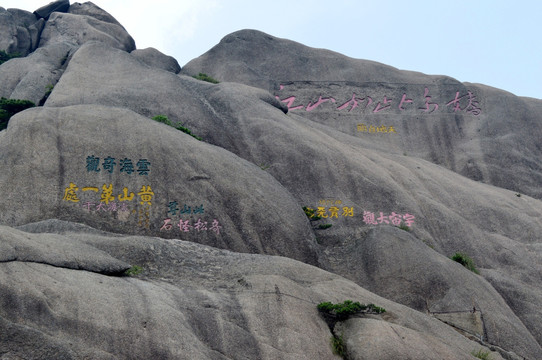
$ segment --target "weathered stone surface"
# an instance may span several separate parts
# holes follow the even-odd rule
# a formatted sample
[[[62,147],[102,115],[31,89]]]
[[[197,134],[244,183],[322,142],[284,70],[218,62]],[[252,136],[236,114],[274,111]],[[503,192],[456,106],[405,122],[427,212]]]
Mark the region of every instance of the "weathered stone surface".
[[[79,46],[89,41],[97,41],[102,42],[116,48],[129,52],[135,49],[135,42],[122,26],[117,24],[104,21],[98,19],[87,15],[80,15],[68,13],[53,13],[47,22],[41,36],[40,46],[45,46],[52,43],[59,42],[67,42],[74,45]]]
[[[39,37],[44,25],[44,20],[39,20],[31,13],[26,11],[15,9],[10,9],[6,10],[0,7],[0,49],[12,54],[18,54],[25,56],[37,48]]]
[[[11,170],[0,174],[0,182],[5,192],[10,194],[0,202],[0,223],[19,225],[51,218],[81,222],[103,230],[128,234],[142,234],[167,237],[176,237],[237,251],[283,255],[311,263],[317,263],[314,238],[307,219],[300,206],[276,180],[264,171],[232,154],[197,140],[171,127],[141,116],[126,109],[84,105],[64,108],[33,108],[18,114],[10,120],[7,131],[7,139],[0,144],[0,166]],[[133,166],[133,173],[121,172],[123,159],[129,159]],[[107,157],[114,157],[115,166],[109,171],[101,165]],[[88,167],[87,157],[99,157],[96,169]],[[14,202],[28,204],[16,212],[8,210]],[[143,158],[148,162],[148,172],[138,171],[143,168],[139,163]],[[22,147],[18,144],[32,142],[32,147]],[[198,219],[207,224],[197,229]],[[169,205],[176,201],[174,212]],[[194,210],[181,213],[190,207]],[[164,220],[170,218],[169,226]],[[183,219],[183,227],[178,226]]]
[[[26,57],[12,59],[0,66],[0,81],[2,85],[0,88],[0,96],[8,98],[30,100],[38,105],[41,99],[44,98],[49,86],[54,86],[60,78],[64,67],[71,53],[76,48],[66,43],[56,43],[46,47],[42,47],[32,53]]]
[[[0,263],[13,261],[38,263],[71,269],[79,270],[83,270],[105,274],[121,274],[126,270],[130,268],[128,264],[113,258],[106,253],[87,245],[74,242],[72,239],[58,235],[54,236],[45,234],[37,235],[30,234],[10,228],[2,227],[0,231]]]
[[[470,318],[474,308],[477,315],[483,317],[483,322],[476,326],[465,326],[460,320],[447,322],[476,338],[482,337],[489,344],[497,344],[513,352],[541,356],[542,350],[533,336],[538,333],[537,327],[527,318],[522,322],[510,307],[506,294],[510,294],[510,288],[501,292],[505,299],[483,278],[486,270],[482,270],[482,276],[476,275],[459,264],[441,255],[405,231],[384,226],[370,231],[364,236],[346,241],[339,246],[327,249],[327,257],[330,261],[329,269],[350,279],[372,291],[384,297],[424,312],[440,314],[435,316],[451,317],[450,313]],[[515,289],[526,286],[532,281],[524,282],[517,278]],[[522,290],[529,296],[539,298],[539,292]],[[539,310],[530,308],[529,313],[536,318],[540,317]],[[521,273],[528,273],[527,269],[519,266]],[[530,332],[523,322],[529,324],[534,333]],[[532,259],[524,262],[531,263],[536,260]]]
[[[162,69],[176,74],[180,72],[181,68],[177,61],[173,57],[165,55],[156,49],[152,48],[147,48],[140,50],[138,49],[131,52],[131,56],[132,55],[146,64],[150,66]]]
[[[39,21],[34,14],[24,10],[10,8],[6,11],[11,14],[15,22],[20,26],[28,27],[34,24],[38,21]]]
[[[17,36],[17,29],[11,14],[3,8],[0,7],[0,49],[5,51],[9,53],[14,53],[17,48],[16,42]]]
[[[113,237],[92,235],[86,232],[67,232],[59,238],[69,237],[75,246],[85,245],[102,250],[123,261],[143,266],[144,272],[136,278],[119,278],[47,265],[16,261],[0,264],[0,326],[1,330],[0,354],[14,357],[31,358],[31,354],[41,353],[64,359],[126,359],[130,358],[223,359],[239,358],[260,359],[335,359],[329,343],[331,333],[324,320],[318,315],[316,304],[323,301],[342,301],[348,298],[379,304],[387,309],[381,321],[406,333],[417,335],[421,340],[433,339],[441,346],[460,356],[479,346],[437,320],[416,311],[381,298],[338,276],[288,258],[233,253],[188,242],[147,237]],[[62,242],[51,241],[51,250],[61,253]],[[405,344],[398,344],[396,351],[405,350]],[[14,232],[8,228],[2,227],[0,233]],[[40,341],[30,342],[30,337]],[[48,233],[47,238],[56,236]]]
[[[389,358],[405,357],[466,358],[479,347],[479,336],[506,359],[542,359],[542,292],[541,201],[524,194],[540,197],[540,100],[521,98],[481,85],[462,83],[448,77],[409,72],[280,39],[255,31],[242,31],[226,36],[221,43],[177,73],[178,63],[153,49],[136,50],[132,39],[115,19],[92,3],[73,4],[67,13],[53,12],[41,36],[40,47],[26,58],[11,60],[0,67],[0,96],[41,100],[47,85],[57,83],[45,106],[17,114],[0,136],[0,239],[0,329],[0,358],[9,358],[119,358],[264,358],[333,358],[329,345],[330,331],[314,309],[317,302],[353,300],[385,306],[387,314],[353,320],[347,324],[350,357]],[[0,10],[8,19],[0,38],[8,46],[33,47],[45,19],[32,25],[32,13]],[[460,310],[484,323],[465,330],[462,318],[445,320],[463,329],[458,332],[431,315]],[[481,274],[475,275],[447,258],[458,250],[472,256]],[[193,131],[207,144],[148,118],[161,114]],[[285,258],[229,253],[216,247],[238,252],[281,255],[315,264],[355,282]],[[99,273],[120,273],[130,264],[144,267],[141,278],[107,277]],[[325,219],[310,223],[300,207],[320,207]],[[414,216],[409,233],[395,227],[406,213]],[[215,85],[191,78],[201,71],[223,82]],[[147,176],[140,168],[139,160],[151,163]],[[317,225],[326,223],[333,226],[323,231]],[[210,229],[213,223],[221,226],[219,233]],[[372,332],[382,336],[367,339]]]
[[[114,17],[93,3],[89,1],[84,3],[73,3],[70,7],[68,12],[71,14],[83,15],[92,17],[101,21],[117,25],[124,28]]]
[[[69,0],[58,0],[50,3],[34,11],[34,14],[39,18],[43,18],[48,19],[53,12],[59,12],[64,13],[68,11],[70,7],[70,3]]]
[[[335,333],[342,335],[345,342],[348,359],[357,360],[370,360],[374,359],[389,360],[402,359],[406,360],[429,359],[447,359],[451,360],[460,359],[473,359],[472,352],[481,349],[490,353],[491,359],[503,359],[498,352],[492,352],[488,349],[481,346],[477,346],[470,350],[460,352],[446,344],[441,340],[430,335],[422,334],[399,325],[373,318],[359,319],[354,318],[336,326]]]
[[[355,209],[352,217],[340,216],[322,221],[334,225],[329,230],[314,230],[324,252],[321,259],[328,262],[325,267],[369,287],[375,285],[370,276],[378,272],[395,275],[397,281],[388,292],[383,281],[373,289],[418,309],[425,309],[424,295],[439,303],[432,311],[455,311],[458,305],[471,309],[473,299],[466,289],[453,293],[463,285],[451,278],[464,278],[457,271],[465,272],[461,267],[450,267],[448,275],[439,270],[443,258],[422,243],[426,242],[447,257],[460,250],[473,257],[484,275],[484,269],[505,269],[513,284],[512,288],[504,287],[508,294],[500,294],[505,298],[517,294],[542,301],[542,297],[536,289],[540,273],[541,253],[532,246],[538,243],[535,235],[541,231],[542,204],[538,200],[474,181],[423,160],[400,153],[400,148],[387,147],[388,144],[350,135],[325,124],[310,120],[291,111],[287,115],[275,98],[265,91],[234,83],[211,84],[145,67],[124,52],[112,49],[102,44],[87,44],[76,53],[61,81],[45,105],[59,107],[82,103],[127,107],[147,116],[164,113],[173,121],[183,123],[207,141],[230,151],[263,168],[285,186],[299,204],[318,208],[320,200],[332,197],[342,201],[339,211],[345,206]],[[509,314],[503,301],[485,281],[482,291],[477,290],[478,281],[470,281],[467,288],[478,294],[473,301],[483,303],[489,317],[503,320],[501,327],[520,331],[501,331],[498,325],[490,328],[488,336],[504,346],[513,345],[519,353],[540,355],[539,325],[530,320],[540,317],[540,310],[530,306],[528,312]],[[384,235],[391,247],[401,244],[395,254],[413,253],[401,262],[390,256],[383,247],[378,253],[371,247],[379,242],[379,237],[369,239],[371,227],[364,220],[364,211],[372,212],[377,217],[382,213],[414,214],[416,219],[411,231],[414,237],[404,244],[402,237]],[[422,276],[422,271],[407,261],[419,254],[420,247],[430,260],[423,274],[437,272],[438,276],[434,278]],[[374,265],[382,261],[383,267],[363,268],[360,261],[363,253],[375,253]],[[93,56],[111,59],[107,64],[94,60]],[[409,286],[412,279],[419,281],[420,290]],[[449,291],[433,286],[435,278]],[[411,275],[397,277],[406,268]],[[508,333],[511,337],[499,337],[498,333]],[[78,82],[85,82],[86,87],[77,87]],[[111,84],[111,88],[104,88],[103,83]]]
[[[222,81],[238,82],[266,89],[284,101],[292,100],[290,110],[316,123],[324,124],[349,135],[361,138],[373,148],[383,147],[398,153],[420,157],[476,180],[542,199],[542,148],[538,145],[542,134],[540,115],[541,100],[517,97],[507,92],[478,84],[462,83],[447,76],[431,76],[415,72],[405,71],[371,61],[354,59],[326,50],[311,48],[292,41],[277,38],[255,30],[242,30],[226,36],[208,52],[186,64],[181,73],[188,75],[204,72]],[[358,123],[370,127],[393,126],[396,132],[371,134],[367,131],[358,131]]]

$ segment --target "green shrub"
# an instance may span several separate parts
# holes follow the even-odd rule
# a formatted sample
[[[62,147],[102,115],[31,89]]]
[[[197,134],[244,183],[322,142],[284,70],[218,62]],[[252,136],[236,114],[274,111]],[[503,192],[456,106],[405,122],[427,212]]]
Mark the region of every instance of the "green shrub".
[[[135,265],[123,273],[127,276],[135,276],[140,274],[143,272],[143,268],[139,266]]]
[[[368,304],[367,307],[368,311],[371,312],[379,314],[386,312],[386,310],[384,308],[377,306],[373,304]]]
[[[202,141],[202,138],[193,134],[192,133],[189,129],[179,124],[175,124],[175,125],[170,121],[166,115],[156,115],[151,119],[156,121],[173,127],[191,136],[200,141]]]
[[[11,117],[17,113],[29,108],[36,106],[32,101],[27,100],[11,99],[7,99],[3,97],[0,100],[0,130],[7,128],[7,125]]]
[[[170,126],[174,126],[173,125],[166,115],[157,115],[153,117],[152,120],[154,120],[158,122],[163,123]]]
[[[465,254],[460,252],[456,252],[451,258],[453,260],[459,263],[471,271],[477,274],[479,274],[479,272],[476,268],[473,259],[469,257],[469,256]]]
[[[362,311],[362,305],[358,302],[354,302],[350,300],[346,300],[344,303],[335,305],[334,308],[335,315],[339,318],[345,319],[352,315]]]
[[[317,309],[322,312],[331,313],[333,310],[335,306],[333,303],[329,302],[323,302],[317,305]]]
[[[485,360],[491,360],[490,355],[490,351],[483,351],[483,349],[479,349],[477,352],[473,350],[471,353],[474,356],[480,359]]]
[[[4,50],[0,50],[0,65],[9,60],[13,58],[21,57],[21,54],[17,53],[9,54],[5,51]]]
[[[200,141],[202,141],[202,138],[193,134],[192,133],[188,128],[181,126],[183,125],[176,124],[178,125],[174,126],[176,129],[181,131],[191,136]]]
[[[410,232],[409,231],[411,230],[410,227],[409,228],[406,224],[402,223],[397,227],[402,230]]]
[[[215,79],[204,73],[201,73],[201,72],[196,76],[192,76],[196,79],[208,82],[215,84],[218,84],[219,82],[219,81]]]
[[[39,102],[39,106],[43,106],[52,92],[54,88],[54,85],[52,84],[50,84],[46,86],[45,89],[46,90],[43,97]]]
[[[339,321],[344,320],[355,314],[359,313],[366,310],[369,313],[375,313],[380,314],[385,312],[386,310],[373,304],[365,305],[361,304],[358,302],[354,302],[351,300],[347,300],[342,303],[334,304],[330,302],[324,302],[317,305],[317,308],[319,312],[333,316]]]
[[[304,206],[303,208],[302,208],[309,220],[314,221],[320,220],[322,218],[315,214],[315,210],[312,208]]]
[[[334,354],[343,357],[343,359],[346,354],[346,346],[343,337],[342,333],[340,336],[332,336],[331,339],[331,344],[333,351]]]
[[[333,224],[319,224],[318,227],[320,229],[327,229],[333,226],[331,225]]]

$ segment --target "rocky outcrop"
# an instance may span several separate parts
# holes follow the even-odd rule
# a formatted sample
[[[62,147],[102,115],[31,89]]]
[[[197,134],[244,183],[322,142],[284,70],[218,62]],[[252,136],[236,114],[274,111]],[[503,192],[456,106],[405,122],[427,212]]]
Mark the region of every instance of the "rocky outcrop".
[[[311,263],[317,262],[314,238],[307,219],[300,207],[274,178],[258,167],[220,149],[199,141],[171,127],[141,116],[124,108],[79,105],[59,108],[45,107],[18,114],[10,121],[6,140],[0,143],[1,152],[5,155],[0,166],[12,169],[0,175],[0,181],[8,195],[0,205],[0,222],[19,225],[51,218],[80,222],[105,230],[127,234],[143,234],[174,238],[180,238],[236,251],[283,255]],[[6,210],[14,200],[26,204],[26,212],[21,209],[15,212]],[[37,164],[32,160],[37,154],[45,159]],[[21,147],[17,144],[31,142],[33,147]],[[228,180],[237,177],[237,182]]]
[[[541,101],[522,98],[480,85],[461,83],[448,77],[407,72],[247,30],[226,36],[215,48],[180,69],[176,61],[152,48],[137,51],[131,37],[114,18],[90,2],[49,14],[36,51],[0,65],[1,96],[28,99],[45,105],[16,114],[0,134],[0,164],[3,195],[0,199],[0,337],[0,357],[101,358],[263,358],[333,358],[328,338],[344,334],[350,358],[418,358],[422,353],[433,358],[469,358],[471,353],[488,344],[497,358],[542,358],[540,267],[542,255],[537,234],[542,231],[542,204],[539,199],[537,147]],[[350,320],[331,330],[315,311],[317,302],[347,300],[375,303],[389,310],[383,315],[368,315]],[[457,250],[471,255],[480,271],[476,275],[448,258]],[[133,264],[144,268],[141,277],[117,277]],[[200,71],[222,81],[217,85],[192,78]],[[301,208],[312,207],[322,220],[309,219]],[[11,35],[0,35],[0,41],[9,41]],[[160,114],[163,124],[150,119]],[[37,18],[22,12],[19,17]]]
[[[386,308],[386,314],[377,317],[381,322],[411,336],[407,341],[386,347],[396,353],[407,353],[422,345],[446,359],[468,359],[471,351],[482,347],[439,321],[421,313],[379,297],[340,277],[317,268],[283,257],[241,254],[183,241],[154,238],[98,235],[77,226],[68,227],[64,224],[63,235],[35,235],[4,227],[0,228],[0,239],[42,236],[49,249],[59,257],[69,256],[64,249],[65,240],[69,239],[71,249],[77,250],[79,261],[95,262],[93,253],[99,251],[119,260],[143,267],[143,273],[134,277],[115,277],[41,263],[17,261],[0,263],[0,337],[0,353],[5,357],[27,357],[32,354],[64,359],[126,359],[130,358],[221,359],[242,358],[261,359],[336,359],[329,344],[332,335],[324,319],[319,316],[316,306],[319,302],[355,298],[365,303],[376,303]],[[35,232],[50,230],[47,222],[28,226]],[[379,332],[363,335],[367,341],[378,341]],[[347,344],[361,339],[344,332]],[[427,343],[428,339],[435,341],[441,350]],[[353,352],[357,345],[348,345]],[[374,353],[385,353],[379,349]]]
[[[115,48],[130,52],[135,49],[135,42],[122,26],[107,21],[103,21],[87,15],[83,15],[67,13],[53,13],[47,22],[41,36],[40,44],[44,46],[57,42],[66,42],[79,46],[89,41],[98,41]]]
[[[59,79],[68,63],[71,56],[80,46],[90,41],[98,41],[123,50],[129,52],[135,49],[135,42],[122,26],[110,15],[90,2],[83,4],[76,3],[70,8],[68,0],[54,2],[45,7],[38,10],[34,14],[20,10],[11,9],[5,10],[0,7],[0,15],[5,21],[0,21],[0,27],[4,26],[4,31],[0,31],[0,50],[5,50],[9,53],[18,53],[26,57],[12,59],[0,68],[0,81],[3,85],[0,89],[0,96],[8,98],[30,100],[37,104],[48,96]],[[155,53],[154,58],[160,58]]]
[[[162,69],[176,74],[180,72],[181,68],[177,61],[173,57],[165,55],[156,49],[152,48],[148,48],[140,50],[138,49],[131,52],[131,55],[142,61],[144,63],[150,66]]]
[[[542,151],[538,140],[542,135],[540,116],[541,100],[518,97],[504,91],[479,84],[461,83],[453,78],[400,70],[380,63],[352,58],[327,50],[311,48],[289,40],[277,38],[255,30],[242,30],[226,36],[208,52],[186,64],[181,73],[188,75],[204,72],[222,81],[239,82],[267,90],[289,105],[291,112],[317,123],[333,128],[350,136],[362,139],[371,147],[422,158],[472,179],[542,199],[542,191],[539,185],[542,180]],[[396,133],[387,131],[392,126]]]
[[[0,78],[3,84],[0,90],[0,96],[8,98],[31,100],[37,105],[46,95],[48,90],[52,90],[62,75],[64,69],[71,54],[76,48],[69,44],[60,42],[36,50],[26,57],[11,59],[0,67]]]
[[[26,56],[37,48],[42,30],[44,26],[45,21],[36,17],[35,15],[29,12],[17,9],[10,9],[6,10],[0,7],[0,49],[10,54],[18,54]]]
[[[39,18],[43,18],[47,20],[51,15],[53,12],[57,12],[64,13],[68,11],[70,7],[70,1],[68,0],[57,0],[34,11],[34,14]]]

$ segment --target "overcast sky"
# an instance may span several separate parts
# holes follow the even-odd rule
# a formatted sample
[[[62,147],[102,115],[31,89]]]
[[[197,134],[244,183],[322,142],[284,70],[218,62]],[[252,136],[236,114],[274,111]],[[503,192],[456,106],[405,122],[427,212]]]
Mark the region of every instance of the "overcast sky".
[[[389,0],[313,0],[289,1],[223,0],[93,0],[92,2],[110,13],[125,27],[135,40],[138,48],[153,47],[176,58],[181,66],[213,47],[227,34],[242,29],[257,29],[277,37],[286,38],[313,47],[330,49],[354,58],[373,60],[402,69],[451,76],[461,81],[481,83],[503,89],[517,95],[542,98],[542,0],[459,0],[451,1]],[[47,4],[50,0],[0,0],[0,6],[8,9],[12,7],[32,11]]]

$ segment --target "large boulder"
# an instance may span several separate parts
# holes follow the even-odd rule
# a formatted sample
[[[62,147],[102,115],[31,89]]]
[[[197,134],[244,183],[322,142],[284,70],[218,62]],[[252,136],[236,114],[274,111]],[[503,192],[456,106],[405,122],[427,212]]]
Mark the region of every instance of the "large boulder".
[[[109,275],[118,275],[123,273],[131,267],[128,264],[112,257],[108,254],[91,246],[81,243],[75,243],[68,237],[59,235],[41,234],[37,235],[23,232],[7,227],[1,226],[0,231],[0,263],[16,261],[22,262],[46,264],[56,267],[89,271]]]
[[[147,48],[145,49],[137,49],[131,52],[131,55],[137,58],[147,65],[165,70],[176,74],[180,72],[181,68],[177,61],[173,57],[165,55],[156,49],[152,48]]]
[[[98,19],[88,15],[81,15],[69,13],[57,13],[52,14],[47,22],[41,35],[40,46],[45,46],[52,43],[59,42],[67,42],[74,45],[79,46],[89,41],[99,41],[107,44],[110,46],[129,52],[135,49],[135,43],[133,39],[126,31],[123,27],[118,24]]]
[[[142,267],[143,273],[134,277],[118,277],[20,259],[0,264],[0,353],[4,358],[105,359],[153,359],[164,358],[187,359],[336,359],[330,344],[331,332],[323,318],[319,316],[316,305],[324,301],[338,302],[351,299],[384,307],[387,311],[375,319],[407,336],[413,343],[395,341],[386,347],[397,354],[412,352],[412,348],[424,344],[429,352],[447,356],[443,359],[468,359],[472,350],[484,348],[476,342],[468,339],[438,320],[380,297],[339,276],[287,258],[234,253],[189,242],[149,237],[98,235],[77,226],[62,226],[64,235],[39,234],[40,229],[50,229],[47,223],[31,225],[36,235],[0,226],[0,244],[23,237],[32,237],[50,246],[50,251],[64,257],[65,238],[70,240],[73,249],[79,248],[79,260],[91,259],[98,250],[122,261]],[[353,353],[380,352],[380,347],[351,343],[353,339],[346,331],[348,349]],[[366,334],[375,341],[374,334]]]
[[[328,248],[326,258],[330,263],[328,269],[345,277],[386,298],[438,317],[469,335],[503,347],[516,353],[542,355],[542,349],[533,335],[538,336],[538,326],[534,324],[541,315],[540,311],[532,307],[527,311],[523,311],[523,307],[512,305],[509,299],[518,287],[518,283],[522,283],[521,288],[530,287],[524,282],[514,275],[516,286],[504,285],[502,281],[489,281],[435,251],[406,231],[388,226],[371,229],[363,238],[352,238],[335,247]],[[540,299],[541,292],[534,289],[522,290],[528,297]],[[480,320],[478,326],[464,325],[477,313]],[[529,271],[522,266],[518,266],[520,272],[526,275]],[[490,283],[499,283],[500,294]],[[534,259],[524,261],[532,266]],[[510,306],[519,310],[515,314]],[[487,270],[483,269],[481,274],[485,276]],[[525,246],[523,251],[526,256],[527,251]],[[528,312],[530,317],[522,316]]]
[[[367,357],[429,354],[437,358],[468,358],[481,340],[507,357],[542,358],[542,310],[540,234],[542,210],[540,183],[540,100],[521,98],[481,85],[461,83],[452,78],[405,71],[280,39],[253,30],[229,34],[215,47],[177,73],[176,62],[153,49],[136,50],[133,40],[115,19],[91,3],[71,5],[67,13],[51,12],[40,38],[40,48],[25,58],[11,60],[0,66],[1,96],[45,101],[44,106],[14,115],[6,131],[0,131],[0,163],[1,171],[0,235],[0,356],[30,358],[38,353],[53,358],[330,358],[329,337],[343,326],[349,357],[363,358],[363,340],[370,333],[382,334],[389,342],[371,339]],[[342,301],[348,298],[385,306],[389,312],[382,317],[355,319],[332,330],[316,315],[315,306],[320,301]],[[4,42],[15,45],[17,26],[35,15],[11,11]],[[448,259],[457,250],[472,256],[481,274],[476,275]],[[280,255],[314,264],[354,281],[284,258],[229,253],[216,248],[246,253]],[[143,278],[104,277],[121,273],[130,264],[144,267]],[[214,85],[191,77],[201,71],[223,82]],[[312,207],[322,219],[309,221],[301,207]],[[149,119],[165,114],[164,125]],[[56,85],[46,102],[45,90]],[[377,297],[360,286],[394,301]],[[205,141],[189,136],[189,129]],[[133,338],[144,339],[133,347]],[[31,339],[40,339],[39,350]]]
[[[0,174],[0,182],[6,194],[0,202],[0,223],[16,225],[52,218],[84,223],[104,230],[127,234],[142,234],[172,238],[179,238],[237,251],[283,255],[311,263],[317,263],[314,238],[308,221],[300,206],[282,186],[266,172],[228,152],[197,140],[173,127],[153,121],[126,109],[101,106],[78,105],[64,108],[33,108],[15,115],[11,120],[0,145],[0,166],[11,170]],[[15,202],[26,206],[13,208]]]
[[[34,102],[37,105],[46,98],[48,91],[50,92],[61,76],[64,68],[71,54],[75,50],[74,46],[67,43],[56,43],[45,47],[41,47],[26,57],[12,59],[0,66],[0,80],[2,84],[0,88],[0,96],[8,98],[29,100]]]
[[[41,19],[37,19],[35,15],[27,11],[16,9],[10,9],[6,10],[0,7],[0,49],[10,54],[17,54],[25,56],[37,48],[41,32],[44,26],[45,21]]]
[[[374,359],[385,360],[402,359],[406,360],[429,359],[472,359],[472,355],[478,351],[488,354],[493,360],[503,359],[500,353],[491,351],[482,347],[477,347],[468,354],[459,353],[441,340],[431,335],[421,334],[403,326],[372,318],[359,319],[353,318],[337,326],[335,332],[341,334],[345,345],[347,358],[353,360],[370,360]],[[509,359],[521,359],[511,354],[504,354]]]
[[[287,105],[291,112],[368,142],[372,148],[382,148],[423,158],[470,178],[542,199],[542,148],[538,145],[542,134],[542,123],[540,119],[541,100],[517,97],[504,91],[478,84],[462,83],[447,76],[431,76],[415,72],[405,71],[371,61],[355,59],[327,50],[311,48],[289,40],[277,38],[255,30],[243,30],[228,35],[206,53],[185,65],[181,74],[194,75],[203,72],[222,81],[238,82],[268,90]]]
[[[108,13],[104,10],[91,2],[86,2],[84,3],[75,3],[70,6],[68,12],[71,14],[83,15],[92,17],[98,20],[108,23],[114,24],[124,28],[112,15]]]
[[[489,318],[502,320],[502,327],[518,331],[504,331],[497,326],[490,327],[488,337],[506,347],[517,346],[518,352],[540,353],[540,326],[535,323],[541,313],[536,307],[507,303],[515,315],[508,314],[504,300],[519,294],[535,301],[542,301],[542,296],[536,286],[540,273],[541,253],[533,250],[538,242],[535,234],[542,231],[539,221],[542,205],[539,200],[469,179],[443,167],[402,152],[401,147],[391,147],[382,139],[390,139],[397,134],[373,134],[379,141],[348,134],[331,126],[286,110],[268,91],[236,83],[211,84],[146,66],[127,53],[98,43],[89,43],[78,50],[45,107],[63,107],[81,103],[130,108],[146,117],[164,113],[174,122],[181,122],[207,141],[240,156],[265,170],[281,183],[301,206],[310,206],[327,218],[314,223],[333,226],[325,230],[313,224],[316,237],[323,250],[322,259],[324,267],[417,309],[423,309],[425,294],[432,301],[430,311],[468,310],[474,301],[469,291],[479,295],[473,297]],[[458,251],[465,252],[474,258],[484,277],[486,269],[506,272],[510,281],[491,276],[491,285],[505,292],[498,295],[486,281],[470,278],[468,287],[461,289],[462,269],[445,259]],[[438,273],[433,277],[424,277],[414,261],[394,259],[384,248],[377,252],[373,247],[381,241],[398,247],[397,255],[422,252],[430,258],[422,273]],[[407,242],[400,236],[370,231],[376,226],[407,225],[409,217],[413,221],[409,226],[413,237]],[[379,277],[371,278],[375,272],[395,276],[404,272],[411,275],[398,277],[389,291]],[[366,253],[374,254],[374,262],[386,264],[384,268],[365,268],[361,260]],[[439,270],[444,259],[450,263],[447,273]],[[421,289],[408,287],[413,278]],[[107,65],[94,59],[109,58]],[[443,287],[432,287],[435,278]],[[510,334],[510,339],[498,334]],[[86,87],[76,86],[83,81]],[[335,206],[336,216],[330,211]]]
[[[50,3],[34,11],[34,13],[36,17],[41,18],[48,19],[53,12],[64,12],[64,13],[68,11],[70,7],[70,3],[69,0],[58,0]]]
[[[78,47],[89,41],[100,41],[117,48],[129,52],[135,49],[135,42],[122,26],[110,15],[98,7],[91,3],[80,4],[76,3],[70,9],[70,13],[56,12],[50,16],[45,15],[38,20],[34,14],[20,10],[0,8],[0,31],[0,50],[5,50],[9,53],[17,53],[26,57],[13,59],[0,66],[0,81],[3,85],[0,89],[0,96],[8,98],[30,100],[37,104],[45,101],[60,78],[72,55]],[[172,69],[176,70],[174,60],[168,59],[165,55],[151,54],[147,51],[142,54],[143,61],[151,62],[156,66],[162,67],[167,65]],[[56,9],[65,5],[63,1],[50,4],[48,8]]]

